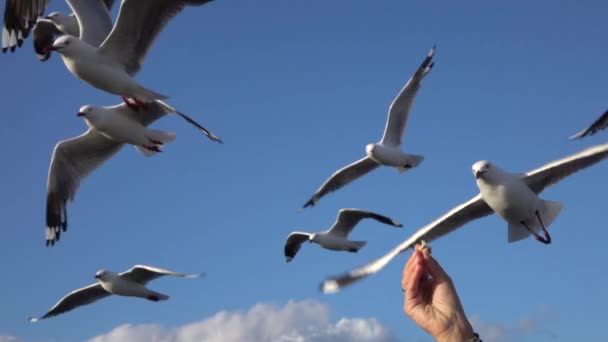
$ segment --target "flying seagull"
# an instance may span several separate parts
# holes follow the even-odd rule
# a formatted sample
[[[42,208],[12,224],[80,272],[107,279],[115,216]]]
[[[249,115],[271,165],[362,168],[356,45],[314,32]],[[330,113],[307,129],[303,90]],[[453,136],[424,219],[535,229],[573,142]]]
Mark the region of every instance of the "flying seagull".
[[[123,0],[114,27],[99,47],[87,43],[77,37],[66,35],[57,38],[47,50],[56,51],[60,54],[67,68],[77,77],[92,86],[99,89],[122,97],[124,102],[133,106],[140,106],[142,102],[166,99],[167,96],[146,88],[141,85],[133,78],[140,69],[147,52],[160,32],[168,23],[175,16],[187,6],[200,6],[213,0]]]
[[[72,310],[78,307],[90,304],[96,301],[112,295],[143,298],[155,302],[168,300],[169,296],[149,289],[145,286],[151,281],[164,276],[172,276],[188,278],[197,278],[205,274],[185,274],[150,266],[142,265],[135,265],[130,270],[120,273],[116,273],[106,270],[100,270],[95,275],[96,283],[73,291],[64,297],[45,314],[39,318],[34,317],[28,318],[32,322],[36,322],[40,320],[59,315]]]
[[[345,287],[379,271],[398,255],[422,240],[429,242],[441,237],[474,220],[496,213],[508,223],[508,242],[517,242],[531,235],[543,243],[548,244],[552,241],[547,229],[561,210],[561,203],[543,200],[537,196],[544,190],[576,172],[591,166],[608,157],[608,143],[592,147],[523,174],[510,173],[487,161],[476,162],[472,168],[480,193],[466,202],[459,205],[429,224],[421,228],[398,246],[382,257],[339,276],[326,279],[319,288],[325,293],[334,293]],[[544,238],[537,233],[542,230],[545,236]]]
[[[366,241],[358,241],[348,240],[348,236],[357,224],[363,219],[369,218],[376,220],[385,224],[397,227],[404,227],[401,223],[382,215],[372,212],[359,209],[348,208],[346,209],[341,209],[338,214],[333,226],[326,231],[314,233],[298,232],[292,232],[288,237],[285,243],[284,252],[287,262],[289,262],[295,257],[303,242],[307,241],[316,243],[326,249],[338,251],[346,251],[355,253],[366,244]]]
[[[606,110],[601,116],[588,127],[584,129],[578,133],[569,138],[573,140],[575,139],[579,139],[584,137],[593,135],[599,131],[608,128],[608,110]]]
[[[403,153],[401,149],[403,134],[411,107],[415,97],[420,87],[420,83],[432,68],[434,64],[433,59],[435,47],[433,47],[420,66],[395,98],[390,106],[383,136],[380,142],[366,145],[366,156],[359,160],[336,171],[326,182],[322,184],[311,198],[304,204],[303,208],[315,205],[320,198],[342,187],[382,165],[394,167],[401,173],[418,165],[423,161],[424,156]]]
[[[209,139],[222,144],[222,140],[192,119],[161,101],[145,103],[145,109],[136,111],[123,103],[108,107],[82,106],[77,115],[83,118],[90,128],[80,136],[59,142],[55,147],[50,165],[47,186],[46,230],[45,232],[46,246],[53,245],[59,240],[61,231],[67,231],[67,217],[66,204],[68,200],[73,201],[75,195],[81,181],[102,164],[118,152],[125,143],[130,144],[146,156],[150,156],[160,152],[163,144],[172,141],[175,137],[174,133],[148,129],[146,127],[163,116],[174,113],[180,116],[203,132]]]
[[[53,12],[45,17],[42,17],[50,0],[6,0],[2,40],[2,49],[4,53],[8,51],[14,52],[17,47],[21,47],[23,42],[29,35],[33,26],[33,43],[35,51],[41,61],[46,61],[50,56],[50,52],[47,48],[52,45],[56,37],[64,35],[69,35],[77,37],[93,46],[99,46],[108,34],[112,28],[112,20],[109,12],[116,0],[89,0],[85,1],[71,0],[65,0],[74,12],[68,15],[57,12]]]

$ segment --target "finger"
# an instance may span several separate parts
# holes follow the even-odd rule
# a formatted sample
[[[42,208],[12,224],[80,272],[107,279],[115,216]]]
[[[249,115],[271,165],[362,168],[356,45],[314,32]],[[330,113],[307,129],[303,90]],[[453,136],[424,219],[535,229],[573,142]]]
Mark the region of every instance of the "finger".
[[[411,276],[410,276],[406,285],[406,290],[405,297],[406,305],[411,302],[412,304],[416,304],[419,297],[419,292],[420,288],[419,286],[421,277],[423,273],[424,267],[420,256],[415,263],[411,272]]]
[[[414,250],[414,251],[406,263],[402,273],[402,288],[405,289],[407,279],[411,273],[413,264],[416,259],[416,258],[421,256],[417,250]]]
[[[423,262],[426,270],[433,278],[436,282],[447,281],[451,281],[450,277],[434,258],[431,255],[429,250],[423,250],[422,252]]]

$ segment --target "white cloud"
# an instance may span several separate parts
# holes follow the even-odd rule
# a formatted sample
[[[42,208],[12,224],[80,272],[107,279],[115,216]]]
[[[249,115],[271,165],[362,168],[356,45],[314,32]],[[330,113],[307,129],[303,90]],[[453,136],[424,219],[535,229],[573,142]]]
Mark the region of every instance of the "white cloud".
[[[555,314],[550,308],[544,307],[539,312],[532,315],[525,316],[513,323],[498,323],[486,321],[477,316],[472,316],[470,319],[471,324],[480,337],[485,342],[504,342],[519,341],[528,336],[541,336],[557,339],[556,335],[545,327],[545,322],[554,318]]]
[[[24,341],[16,337],[12,336],[0,336],[0,342],[24,342]]]
[[[223,311],[197,322],[178,327],[172,328],[154,324],[132,325],[122,325],[105,334],[93,338],[87,342],[116,342],[120,341],[141,342],[235,342],[240,341],[305,342],[337,342],[342,341],[365,342],[394,342],[398,341],[389,330],[373,318],[343,318],[334,323],[330,323],[330,316],[329,307],[325,304],[315,301],[306,300],[297,302],[289,301],[284,307],[279,307],[269,304],[258,304],[246,312],[235,311],[231,312]]]

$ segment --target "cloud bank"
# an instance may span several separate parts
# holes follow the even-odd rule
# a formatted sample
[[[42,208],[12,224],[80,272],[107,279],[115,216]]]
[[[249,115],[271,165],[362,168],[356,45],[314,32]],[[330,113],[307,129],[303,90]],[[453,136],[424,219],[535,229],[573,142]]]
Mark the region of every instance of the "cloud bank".
[[[298,342],[338,342],[342,341],[363,342],[399,342],[389,330],[373,318],[343,318],[334,323],[330,322],[330,311],[328,305],[315,301],[307,300],[305,301],[290,301],[282,307],[278,307],[271,304],[257,304],[246,312],[236,311],[221,311],[212,316],[197,322],[173,328],[155,324],[132,325],[128,324],[119,326],[107,333],[93,338],[87,342],[117,342],[121,341],[140,342],[234,342],[247,341]]]

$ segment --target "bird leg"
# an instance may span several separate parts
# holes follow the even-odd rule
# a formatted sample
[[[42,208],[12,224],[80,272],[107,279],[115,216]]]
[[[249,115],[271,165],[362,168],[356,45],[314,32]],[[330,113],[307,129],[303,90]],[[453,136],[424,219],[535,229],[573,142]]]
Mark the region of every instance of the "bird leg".
[[[147,149],[148,150],[155,152],[162,152],[158,146],[156,145],[140,145],[143,147]]]
[[[136,98],[133,98],[131,99],[139,108],[148,109],[148,106],[146,102],[144,101],[140,101],[140,100]]]
[[[532,234],[533,234],[536,239],[540,242],[546,244],[550,244],[551,242],[551,237],[540,217],[538,210],[537,211],[536,209],[535,214],[539,221],[545,236],[545,238],[542,237],[538,234],[529,228],[527,224],[523,221],[521,221],[521,224]]]
[[[140,109],[140,107],[137,102],[133,100],[123,96],[122,99],[125,104],[131,109],[134,111],[139,111]]]

